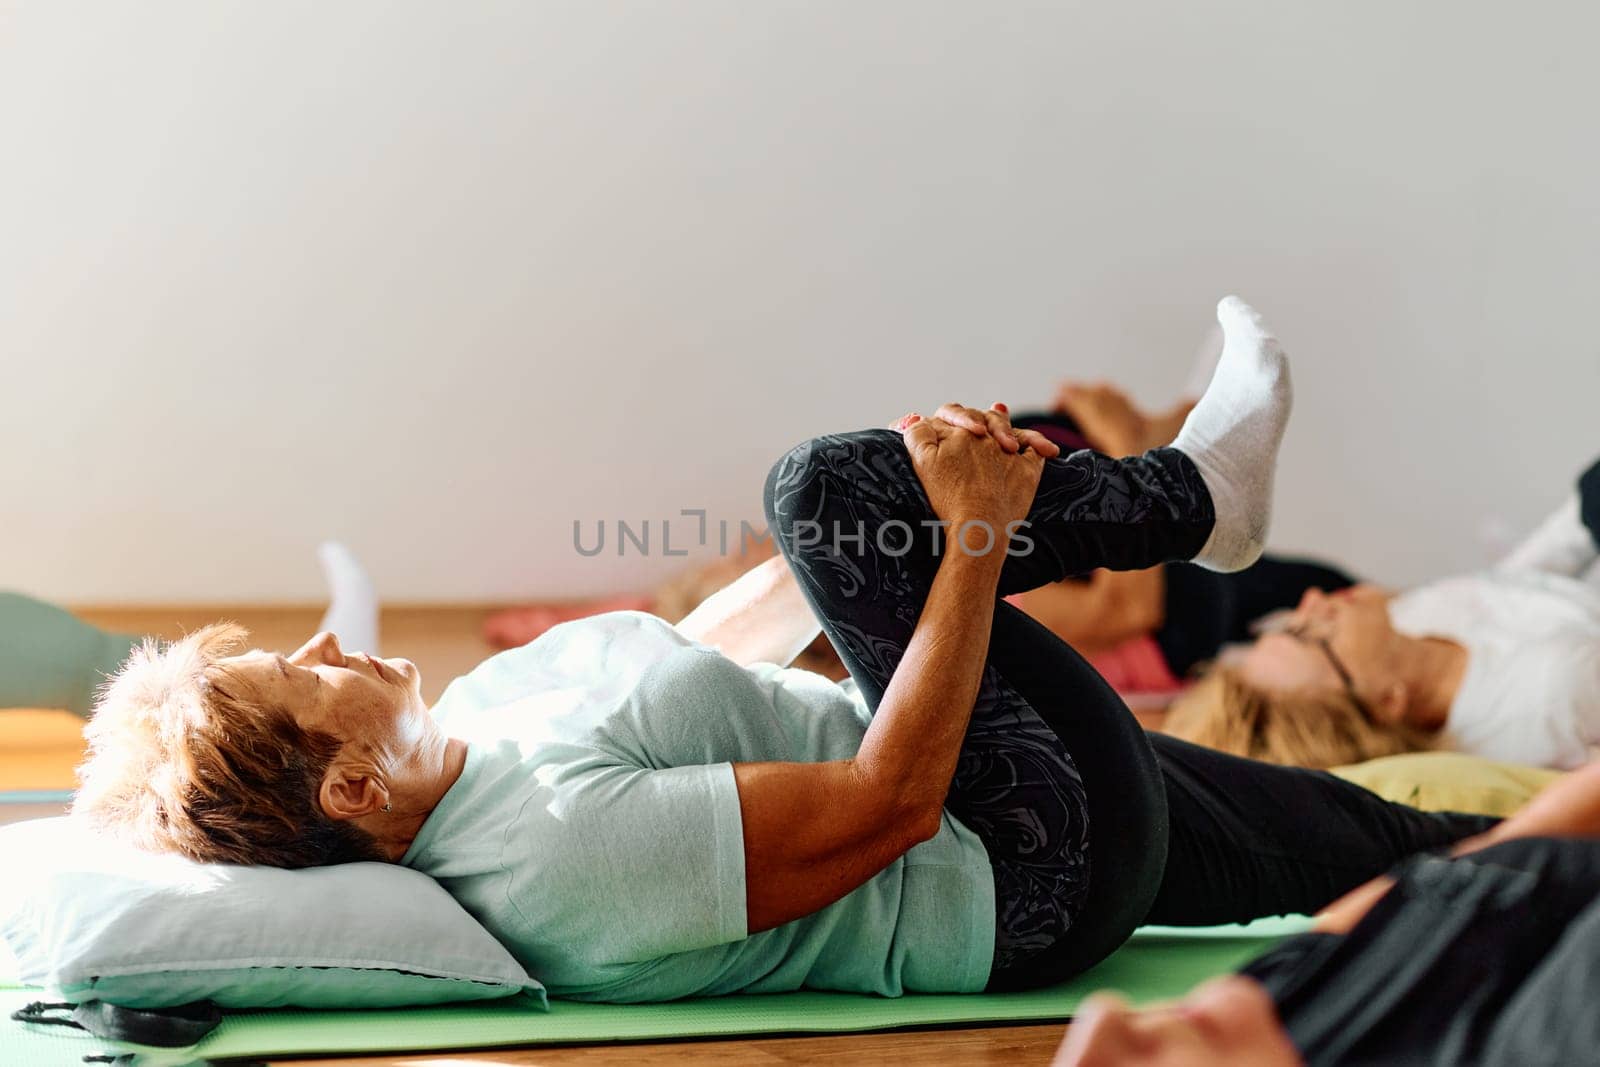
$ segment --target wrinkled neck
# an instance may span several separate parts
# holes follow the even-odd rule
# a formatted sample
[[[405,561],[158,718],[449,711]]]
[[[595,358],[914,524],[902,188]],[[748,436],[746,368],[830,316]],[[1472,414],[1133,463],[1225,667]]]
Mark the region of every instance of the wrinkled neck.
[[[397,863],[409,849],[428,817],[459,778],[464,768],[467,746],[465,741],[439,734],[410,762],[404,779],[395,783],[390,799],[391,811],[369,816],[371,823],[363,828],[372,834],[386,858]]]

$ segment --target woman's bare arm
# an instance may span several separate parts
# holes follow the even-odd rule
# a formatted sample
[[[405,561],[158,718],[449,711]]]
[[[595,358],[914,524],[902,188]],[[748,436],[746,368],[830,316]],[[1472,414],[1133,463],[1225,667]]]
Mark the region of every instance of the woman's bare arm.
[[[815,638],[821,627],[803,596],[786,562],[777,556],[747,571],[743,576],[705,600],[675,627],[685,636],[715,648],[742,666],[760,662],[788,665]]]
[[[945,556],[911,641],[855,758],[824,763],[752,763],[734,765],[743,818],[748,926],[752,934],[820,910],[857,888],[910,848],[938,832],[944,803],[974,702],[987,651],[1002,553],[981,557]]]
[[[816,912],[859,887],[911,847],[937,833],[986,660],[1000,573],[1006,556],[1003,548],[975,556],[956,550],[943,555],[909,643],[894,672],[854,758],[822,763],[755,763],[734,765],[743,822],[748,930],[755,933]],[[1038,434],[1012,435],[1003,414],[945,407],[939,415],[962,420],[965,430],[935,418],[906,431],[913,463],[937,515],[958,529],[970,519],[999,529],[1026,515],[1042,472],[1043,458],[1060,451]],[[1019,440],[1034,450],[1017,456]]]

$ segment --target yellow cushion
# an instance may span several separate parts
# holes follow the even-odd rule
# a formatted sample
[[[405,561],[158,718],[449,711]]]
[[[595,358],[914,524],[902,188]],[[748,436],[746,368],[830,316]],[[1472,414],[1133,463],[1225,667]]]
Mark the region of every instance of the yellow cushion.
[[[83,719],[68,711],[58,710],[7,708],[0,710],[0,791],[21,790],[66,790],[76,786],[74,770],[84,757]]]
[[[1391,801],[1402,803],[1428,811],[1451,811],[1499,816],[1510,815],[1560,776],[1561,772],[1498,762],[1454,752],[1427,752],[1397,755],[1332,769],[1332,773],[1366,788]]]

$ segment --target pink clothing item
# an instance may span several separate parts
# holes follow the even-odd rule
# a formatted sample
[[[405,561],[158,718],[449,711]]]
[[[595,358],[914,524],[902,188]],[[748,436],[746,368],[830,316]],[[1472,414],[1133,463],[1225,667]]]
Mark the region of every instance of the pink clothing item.
[[[1114,689],[1123,694],[1171,693],[1183,689],[1183,683],[1170,669],[1156,641],[1150,635],[1129,640],[1106,651],[1086,658]]]
[[[1151,635],[1131,639],[1106,651],[1085,657],[1116,691],[1125,697],[1135,694],[1167,694],[1179,692],[1184,688],[1184,682],[1171,671],[1158,644]],[[1010,603],[1020,608],[1017,595],[1004,598]]]

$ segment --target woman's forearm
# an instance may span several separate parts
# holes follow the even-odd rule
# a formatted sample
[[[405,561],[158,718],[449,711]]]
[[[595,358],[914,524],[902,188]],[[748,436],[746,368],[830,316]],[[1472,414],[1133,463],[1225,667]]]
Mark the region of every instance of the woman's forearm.
[[[859,887],[916,844],[937,835],[985,668],[1006,541],[991,535],[989,550],[970,556],[955,534],[947,540],[926,596],[910,587],[899,602],[918,611],[918,618],[853,757],[818,763],[735,763],[732,768],[739,796],[744,843],[747,926],[754,933],[824,908]],[[1045,458],[1059,451],[1046,438],[1005,427],[1006,441],[943,420],[903,419],[910,460],[933,513],[956,531],[967,530],[966,518],[995,530],[1024,517],[1041,481]],[[847,626],[852,607],[842,590],[828,598],[830,617]],[[941,409],[965,419],[1002,419],[1004,412],[976,413],[949,405]],[[897,632],[882,646],[885,652],[896,650],[902,638]],[[884,595],[857,588],[858,596]]]
[[[914,634],[854,758],[818,763],[735,763],[733,769],[740,798],[745,857],[747,924],[753,934],[827,907],[867,881],[911,847],[936,835],[985,664],[1002,553],[974,559],[958,552],[942,562]]]
[[[815,638],[821,627],[803,596],[786,562],[778,556],[749,570],[736,581],[709,597],[675,627],[685,636],[715,648],[741,665],[763,662],[787,665]]]
[[[936,833],[986,662],[999,577],[1005,554],[997,551],[970,557],[952,543],[941,563],[910,642],[880,702],[854,761],[860,776],[917,830],[918,840]]]

